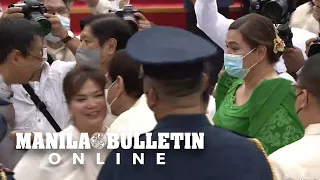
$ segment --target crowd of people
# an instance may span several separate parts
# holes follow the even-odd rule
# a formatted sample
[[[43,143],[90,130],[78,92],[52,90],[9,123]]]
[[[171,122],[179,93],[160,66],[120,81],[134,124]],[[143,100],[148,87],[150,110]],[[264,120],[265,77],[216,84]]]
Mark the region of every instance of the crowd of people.
[[[126,19],[114,12],[120,10],[131,2],[127,0],[85,0],[93,14],[81,20],[81,35],[76,37],[70,28],[70,10],[73,2],[69,0],[42,0],[48,12],[43,15],[51,25],[51,32],[45,33],[42,25],[28,18],[21,7],[11,7],[0,12],[0,104],[0,180],[8,179],[25,180],[85,180],[172,179],[277,180],[320,179],[320,149],[318,145],[320,132],[320,53],[308,57],[310,47],[317,44],[319,32],[320,0],[309,1],[297,7],[291,16],[290,25],[293,36],[292,41],[293,47],[288,47],[278,34],[277,27],[271,20],[260,14],[250,13],[234,20],[228,17],[218,0],[188,0],[186,8],[187,29],[161,26],[150,22],[141,12],[134,12],[131,19]],[[205,137],[203,150],[175,149],[160,150],[166,153],[166,165],[157,166],[155,150],[118,149],[62,150],[15,150],[16,133],[48,133],[59,132],[72,134],[74,139],[79,139],[81,133],[88,133],[90,137],[95,133],[137,133],[141,135],[140,141],[146,141],[145,133],[151,132],[153,140],[158,140],[156,135],[160,132],[203,132]],[[135,165],[131,164],[133,153],[145,153],[145,165]],[[86,152],[84,164],[73,164],[73,152]],[[61,154],[61,163],[54,165],[47,160],[52,151]],[[104,165],[95,161],[97,152],[104,161]],[[116,165],[117,154],[121,154],[122,164]],[[169,140],[170,148],[175,142]]]

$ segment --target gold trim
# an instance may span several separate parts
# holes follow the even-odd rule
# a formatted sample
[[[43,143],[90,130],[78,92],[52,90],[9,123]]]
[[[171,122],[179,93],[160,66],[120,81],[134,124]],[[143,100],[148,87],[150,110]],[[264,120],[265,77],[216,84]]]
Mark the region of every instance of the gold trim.
[[[259,150],[263,153],[268,163],[272,173],[273,179],[274,180],[276,180],[275,172],[268,158],[268,155],[266,153],[262,144],[258,139],[254,138],[249,138],[250,141],[254,143]]]
[[[0,171],[0,176],[1,180],[7,180],[7,177],[5,172],[4,171]]]
[[[179,13],[184,12],[184,8],[182,7],[165,8],[159,7],[161,8],[155,7],[146,7],[144,8],[138,8],[144,13]],[[75,7],[71,8],[71,13],[74,14],[88,13],[92,13],[90,9],[86,7],[80,8],[82,7]],[[242,7],[240,6],[232,6],[230,7],[229,8],[230,12],[237,12],[241,11]]]

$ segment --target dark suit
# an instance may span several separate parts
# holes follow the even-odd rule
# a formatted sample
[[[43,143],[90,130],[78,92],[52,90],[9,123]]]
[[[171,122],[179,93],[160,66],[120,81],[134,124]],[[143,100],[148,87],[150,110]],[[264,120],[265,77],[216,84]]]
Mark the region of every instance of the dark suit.
[[[105,162],[105,164],[101,170],[98,180],[189,180],[272,180],[272,174],[271,169],[263,153],[250,141],[243,137],[234,134],[226,130],[212,126],[205,115],[172,115],[160,120],[158,124],[152,132],[153,134],[152,139],[157,139],[157,132],[204,132],[205,136],[204,150],[176,150],[172,149],[168,150],[127,150],[119,149],[112,152]],[[145,165],[132,165],[132,152],[140,153],[145,151]],[[156,152],[166,152],[165,165],[156,165]],[[121,164],[116,166],[116,153],[121,153]],[[145,140],[145,136],[141,136],[141,141]]]

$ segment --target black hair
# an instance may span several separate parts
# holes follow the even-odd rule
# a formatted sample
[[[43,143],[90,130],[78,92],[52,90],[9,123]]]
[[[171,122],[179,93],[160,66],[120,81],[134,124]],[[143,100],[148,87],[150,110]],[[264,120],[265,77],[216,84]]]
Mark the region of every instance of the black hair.
[[[116,15],[112,13],[107,14],[99,15],[97,16],[99,17],[94,17],[94,19],[88,24],[91,28],[91,30],[94,35],[99,41],[100,46],[102,46],[108,39],[113,38],[117,40],[117,45],[116,50],[124,49],[129,39],[134,33],[133,29],[132,28],[126,21]]]
[[[99,68],[85,64],[80,64],[82,65],[78,65],[73,69],[67,73],[63,81],[63,89],[66,100],[68,105],[73,98],[73,97],[77,95],[77,94],[85,83],[89,80],[91,80],[95,82],[100,87],[103,92],[106,84],[106,79],[104,74],[102,70]]]
[[[81,32],[83,30],[85,26],[92,22],[94,20],[101,17],[101,15],[92,15],[87,17],[86,17],[80,20],[80,26]]]
[[[34,41],[35,36],[44,36],[41,32],[41,28],[38,23],[31,21],[28,20],[24,18],[4,18],[0,19],[0,41],[2,45],[0,48],[0,64],[3,64],[6,60],[7,56],[14,50],[18,50],[22,53],[25,57],[32,46],[32,42]]]
[[[318,102],[320,103],[320,71],[319,73],[320,65],[320,54],[315,54],[315,55],[310,57],[305,63],[298,78],[298,86],[300,86],[300,87],[308,90],[312,95],[316,97]]]
[[[143,93],[143,79],[139,77],[140,71],[140,64],[137,63],[128,57],[126,52],[124,49],[116,52],[110,62],[108,69],[109,75],[113,83],[115,81],[118,76],[120,76],[123,78],[125,90],[128,95],[134,98],[139,98]]]

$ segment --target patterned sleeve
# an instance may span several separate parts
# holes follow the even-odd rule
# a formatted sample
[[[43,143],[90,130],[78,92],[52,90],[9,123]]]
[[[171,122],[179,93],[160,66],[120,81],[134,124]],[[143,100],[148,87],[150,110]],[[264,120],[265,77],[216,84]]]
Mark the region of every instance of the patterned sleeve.
[[[257,133],[255,137],[256,138],[262,143],[267,154],[271,154],[272,153],[278,149],[294,142],[298,140],[303,137],[304,131],[304,130],[299,119],[291,116],[290,115],[282,105],[270,118],[264,125]]]

